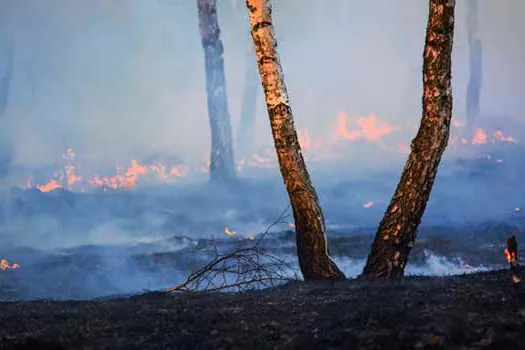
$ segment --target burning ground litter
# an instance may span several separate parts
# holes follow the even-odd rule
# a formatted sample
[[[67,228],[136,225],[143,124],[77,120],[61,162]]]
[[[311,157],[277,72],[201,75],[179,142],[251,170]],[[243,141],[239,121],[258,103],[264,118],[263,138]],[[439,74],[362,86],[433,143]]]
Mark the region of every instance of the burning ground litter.
[[[230,237],[224,234],[224,238],[209,239],[178,236],[146,243],[81,246],[51,251],[41,251],[25,248],[11,249],[9,253],[18,256],[20,269],[0,271],[0,296],[2,300],[50,298],[57,299],[87,299],[116,294],[127,295],[147,290],[159,290],[182,283],[190,273],[203,266],[213,258],[215,251],[225,253],[253,246],[255,240],[239,236]],[[442,275],[471,273],[493,269],[504,268],[506,264],[503,254],[505,236],[511,232],[517,233],[518,240],[525,240],[525,230],[523,226],[500,225],[486,223],[480,226],[458,228],[454,230],[440,227],[422,229],[419,240],[416,244],[406,274],[429,275]],[[355,277],[361,272],[371,239],[367,232],[357,230],[352,233],[331,231],[331,251],[334,258],[348,277]],[[260,243],[262,250],[287,260],[292,269],[285,271],[291,278],[296,271],[293,267],[297,266],[293,231],[269,233]]]

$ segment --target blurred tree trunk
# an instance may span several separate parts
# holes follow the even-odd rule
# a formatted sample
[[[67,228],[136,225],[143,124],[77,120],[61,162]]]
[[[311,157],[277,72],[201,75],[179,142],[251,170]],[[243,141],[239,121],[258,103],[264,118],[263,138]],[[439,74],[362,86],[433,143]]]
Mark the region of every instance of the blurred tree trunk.
[[[482,44],[479,35],[478,24],[479,20],[478,9],[478,0],[467,0],[467,23],[469,50],[469,79],[467,87],[466,102],[466,111],[467,119],[464,138],[470,143],[472,141],[474,130],[476,126],[476,122],[480,113],[480,97],[482,81]]]
[[[371,280],[396,280],[402,277],[410,252],[415,240],[418,227],[426,207],[442,155],[448,143],[452,113],[451,62],[454,28],[455,0],[430,0],[428,21],[423,61],[423,114],[419,130],[411,145],[411,151],[396,190],[377,231],[362,277]]]
[[[10,37],[5,51],[0,58],[0,119],[4,116],[6,110],[9,103],[9,98],[13,73],[14,57],[13,38]],[[8,138],[3,137],[0,140],[0,178],[4,177],[8,174],[12,159],[13,153],[12,145]]]
[[[257,109],[257,100],[259,93],[260,85],[256,61],[254,58],[253,45],[252,41],[250,40],[246,59],[247,65],[245,72],[244,85],[239,126],[237,136],[237,142],[236,149],[239,156],[244,157],[249,156],[254,152],[255,120]]]
[[[297,252],[301,271],[305,280],[343,279],[344,275],[331,259],[328,253],[323,213],[318,201],[316,192],[312,184],[303,158],[294,124],[292,112],[279,58],[276,48],[277,44],[272,23],[270,0],[247,0],[246,3],[249,11],[252,36],[270,121],[275,146],[280,169],[290,200],[294,216],[296,231]]]
[[[3,56],[0,60],[6,62],[0,66],[0,118],[2,117],[7,107],[8,102],[12,76],[13,66],[13,44],[11,39],[7,46],[5,54],[1,55]]]
[[[231,122],[228,108],[223,58],[223,47],[220,37],[220,30],[217,15],[216,0],[197,0],[200,33],[205,59],[206,86],[208,111],[211,133],[210,178],[213,181],[219,181],[228,182],[236,178],[236,174],[233,147]]]

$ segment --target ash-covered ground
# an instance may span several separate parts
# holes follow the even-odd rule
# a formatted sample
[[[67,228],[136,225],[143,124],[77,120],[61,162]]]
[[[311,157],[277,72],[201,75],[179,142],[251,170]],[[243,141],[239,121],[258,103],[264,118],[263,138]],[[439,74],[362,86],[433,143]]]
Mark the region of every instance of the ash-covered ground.
[[[0,229],[0,257],[21,266],[16,269],[0,270],[0,300],[41,298],[80,299],[161,289],[182,283],[187,275],[213,258],[212,245],[221,253],[253,245],[261,233],[275,221],[287,206],[287,196],[276,170],[272,169],[266,177],[240,179],[239,183],[228,187],[219,187],[201,183],[161,184],[129,190],[97,190],[81,194],[59,189],[45,194],[36,189],[26,190],[12,188],[5,192],[1,202],[3,213]],[[483,154],[474,159],[446,161],[437,179],[407,270],[407,274],[428,275],[461,274],[504,267],[505,262],[502,252],[507,236],[515,232],[519,242],[525,242],[525,218],[520,206],[525,202],[521,189],[520,163],[493,153],[489,156]],[[399,178],[398,172],[378,172],[373,176],[356,176],[351,169],[330,173],[330,167],[314,168],[312,174],[325,213],[331,254],[349,278],[361,273],[373,236]],[[272,228],[260,243],[265,250],[296,265],[293,219],[289,216]],[[232,236],[225,235],[225,228],[236,233]],[[515,155],[522,148],[514,147]]]

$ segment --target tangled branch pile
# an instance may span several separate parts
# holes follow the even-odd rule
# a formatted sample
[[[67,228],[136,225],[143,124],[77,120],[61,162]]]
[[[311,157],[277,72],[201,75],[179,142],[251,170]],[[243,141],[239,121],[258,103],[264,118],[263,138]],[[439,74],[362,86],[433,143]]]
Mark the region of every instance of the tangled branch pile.
[[[284,259],[268,252],[259,246],[261,241],[271,228],[278,224],[284,223],[286,209],[267,230],[260,236],[252,247],[238,249],[225,254],[220,254],[214,246],[215,257],[203,267],[189,275],[186,281],[177,286],[167,289],[168,292],[194,292],[198,291],[211,292],[217,291],[230,292],[241,292],[243,291],[274,287],[287,281],[298,279],[295,269],[291,264]]]

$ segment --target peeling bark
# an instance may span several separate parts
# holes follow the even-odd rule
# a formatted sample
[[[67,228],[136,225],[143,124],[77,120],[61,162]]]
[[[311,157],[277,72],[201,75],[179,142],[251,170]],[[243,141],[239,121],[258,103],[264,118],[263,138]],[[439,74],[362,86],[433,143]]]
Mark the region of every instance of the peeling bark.
[[[303,158],[294,124],[293,116],[277,50],[277,44],[272,22],[270,0],[247,0],[246,4],[249,11],[252,38],[254,43],[258,66],[264,92],[275,146],[280,169],[290,200],[295,222],[297,250],[300,268],[305,280],[343,279],[344,275],[330,258],[327,247],[324,218],[315,189],[312,184]]]
[[[478,0],[468,0],[467,21],[469,52],[469,81],[467,86],[466,103],[466,110],[467,120],[465,130],[465,139],[471,142],[478,117],[480,113],[480,97],[482,81],[482,44],[479,37],[478,22]]]
[[[238,154],[242,156],[249,156],[253,151],[253,142],[255,134],[255,120],[257,108],[257,101],[259,93],[260,84],[257,69],[257,65],[254,59],[253,54],[252,42],[249,42],[250,48],[248,53],[247,51],[247,66],[245,74],[244,86],[240,118],[239,127],[237,135],[237,145],[236,149]]]
[[[455,0],[430,0],[426,39],[423,60],[423,108],[422,119],[419,130],[411,145],[411,151],[396,190],[380,224],[364,269],[362,277],[371,280],[397,280],[402,277],[410,252],[415,240],[418,227],[426,207],[442,155],[448,143],[452,113],[451,64],[454,28]]]
[[[220,37],[220,30],[217,15],[216,0],[197,0],[199,23],[199,27],[205,59],[206,85],[208,113],[211,132],[210,177],[211,181],[217,181],[228,182],[235,179],[236,175],[233,149],[232,130],[228,108],[223,56],[223,47]]]

